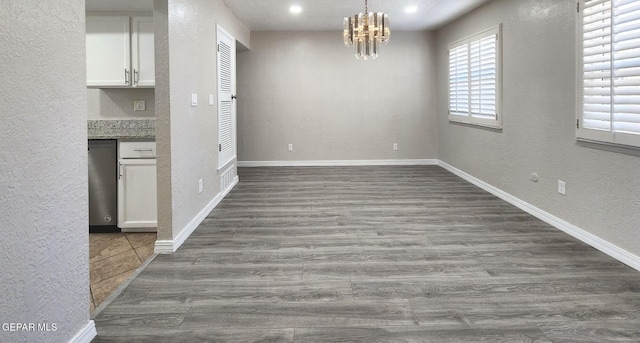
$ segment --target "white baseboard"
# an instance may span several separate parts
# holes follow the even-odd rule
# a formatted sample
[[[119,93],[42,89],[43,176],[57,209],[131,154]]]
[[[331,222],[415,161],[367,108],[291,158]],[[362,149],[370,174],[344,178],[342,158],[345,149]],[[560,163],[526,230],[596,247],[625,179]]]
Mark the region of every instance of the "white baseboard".
[[[90,343],[97,335],[95,324],[94,320],[89,320],[85,327],[72,338],[68,343]]]
[[[175,239],[171,240],[157,240],[154,249],[154,253],[167,254],[171,254],[175,252],[195,230],[206,217],[226,196],[239,182],[238,176],[236,176],[228,188],[218,193],[210,203],[198,213],[198,215],[192,219],[190,223],[185,227]]]
[[[318,160],[296,161],[238,161],[238,167],[304,167],[327,166],[389,166],[412,165],[438,165],[438,159],[393,159],[391,160]]]
[[[442,161],[439,161],[438,165],[471,183],[519,208],[566,233],[623,263],[639,271],[640,271],[640,256],[635,255],[609,242],[586,231],[562,219],[532,205],[477,178]]]
[[[171,254],[175,252],[173,248],[174,242],[173,240],[156,240],[154,248],[154,253],[161,254]]]

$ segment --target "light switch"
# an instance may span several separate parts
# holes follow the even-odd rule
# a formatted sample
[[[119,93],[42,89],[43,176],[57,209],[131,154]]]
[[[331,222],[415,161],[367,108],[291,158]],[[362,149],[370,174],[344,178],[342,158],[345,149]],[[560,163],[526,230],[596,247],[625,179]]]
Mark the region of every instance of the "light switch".
[[[134,111],[145,111],[146,109],[146,104],[145,100],[134,100]]]
[[[191,99],[191,106],[193,107],[198,106],[198,98],[197,94],[192,94]]]
[[[558,180],[558,193],[562,195],[566,195],[566,183],[564,181],[560,180]]]
[[[208,99],[209,101],[209,106],[213,106],[214,104],[214,95],[212,94],[210,94]]]

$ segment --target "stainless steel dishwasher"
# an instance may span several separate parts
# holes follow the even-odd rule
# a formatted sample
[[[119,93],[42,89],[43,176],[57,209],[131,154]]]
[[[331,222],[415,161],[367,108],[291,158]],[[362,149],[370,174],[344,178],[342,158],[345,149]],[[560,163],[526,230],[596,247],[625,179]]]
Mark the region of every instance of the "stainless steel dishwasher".
[[[117,225],[117,171],[118,167],[117,156],[117,140],[89,140],[88,147],[88,170],[89,192],[89,230],[93,232],[118,230]]]

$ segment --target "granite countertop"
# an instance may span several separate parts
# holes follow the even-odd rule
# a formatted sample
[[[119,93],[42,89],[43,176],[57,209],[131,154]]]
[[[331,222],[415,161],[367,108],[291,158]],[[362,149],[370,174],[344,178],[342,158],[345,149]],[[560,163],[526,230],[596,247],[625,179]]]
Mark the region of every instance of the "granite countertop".
[[[151,139],[155,140],[155,119],[125,119],[123,120],[88,120],[88,139]]]

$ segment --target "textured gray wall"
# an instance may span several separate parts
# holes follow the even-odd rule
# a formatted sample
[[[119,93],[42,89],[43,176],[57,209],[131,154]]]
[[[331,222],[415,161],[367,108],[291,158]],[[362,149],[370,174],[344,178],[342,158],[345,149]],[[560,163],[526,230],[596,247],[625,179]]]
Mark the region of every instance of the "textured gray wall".
[[[88,219],[87,140],[84,0],[57,2],[7,0],[2,2],[0,13],[0,79],[4,83],[0,89],[0,222],[2,234],[0,244],[0,323],[57,323],[57,330],[48,332],[8,332],[0,330],[0,342],[67,342],[89,324]]]
[[[92,120],[107,119],[146,119],[155,117],[155,97],[153,88],[135,88],[119,89],[115,88],[109,89],[101,89],[91,88],[87,90],[87,118]],[[134,111],[133,105],[135,100],[146,100],[146,111]]]
[[[168,16],[168,0],[154,0],[154,38],[156,82],[155,88],[156,139],[157,161],[156,169],[157,173],[158,229],[157,227],[157,240],[173,240],[172,225],[172,199],[171,194],[172,190],[171,175],[171,135],[170,88],[169,61]]]
[[[343,47],[341,32],[252,32],[251,50],[238,53],[238,155],[240,161],[356,160],[423,159],[437,157],[437,139],[436,94],[432,86],[436,83],[434,34],[426,32],[394,32],[389,44],[381,48],[380,57],[372,61],[355,60],[352,48]],[[288,143],[294,144],[294,152],[287,152]],[[392,151],[392,143],[398,143],[399,151]]]
[[[640,157],[631,152],[622,153],[587,147],[575,141],[575,92],[576,88],[575,27],[575,0],[496,0],[485,5],[437,32],[438,53],[439,131],[439,151],[440,159],[482,180],[628,251],[640,257]],[[499,132],[449,123],[447,119],[447,44],[503,22],[503,132]],[[566,181],[567,196],[558,195],[556,182],[560,179]],[[537,184],[530,181],[531,172],[537,172],[541,178]]]
[[[154,12],[156,56],[156,138],[158,153],[158,240],[171,240],[177,237],[187,226],[218,194],[220,181],[217,171],[217,105],[208,106],[208,95],[212,94],[217,98],[216,64],[217,57],[216,40],[217,22],[246,46],[249,46],[249,32],[219,0],[156,0]],[[191,107],[191,93],[198,93],[198,107]],[[198,179],[203,179],[204,191],[198,194]]]

